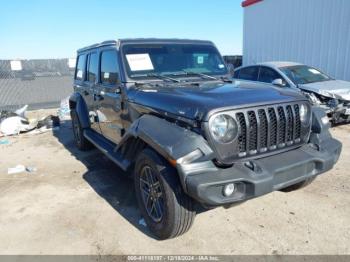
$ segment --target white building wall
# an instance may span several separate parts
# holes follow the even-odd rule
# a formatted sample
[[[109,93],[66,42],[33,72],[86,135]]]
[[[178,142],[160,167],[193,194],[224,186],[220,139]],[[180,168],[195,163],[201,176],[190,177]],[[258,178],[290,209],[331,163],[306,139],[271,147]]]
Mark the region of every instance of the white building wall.
[[[319,68],[323,71],[336,78],[350,81],[350,0],[263,0],[263,1],[244,8],[243,64],[245,65],[268,61],[291,61],[304,63]]]

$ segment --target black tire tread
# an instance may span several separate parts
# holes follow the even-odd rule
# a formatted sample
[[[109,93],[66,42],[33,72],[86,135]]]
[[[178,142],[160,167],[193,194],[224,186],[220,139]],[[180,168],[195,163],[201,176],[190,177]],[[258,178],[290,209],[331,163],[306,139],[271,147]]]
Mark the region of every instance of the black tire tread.
[[[172,193],[175,200],[175,205],[174,209],[175,215],[174,225],[171,231],[163,233],[156,234],[159,239],[167,239],[176,237],[181,235],[188,231],[191,227],[193,223],[196,214],[193,201],[190,197],[185,194],[182,188],[181,184],[175,171],[168,163],[168,162],[161,157],[153,150],[149,148],[145,148],[139,155],[138,159],[146,157],[154,161],[157,167],[159,172],[163,177],[168,185],[172,189]]]
[[[192,211],[193,209],[193,201],[187,196],[182,193],[179,197],[180,202],[179,200],[180,208],[179,206],[180,212],[180,218],[181,222],[178,225],[178,226],[173,232],[169,238],[173,238],[181,235],[188,231],[191,227],[194,221],[195,215],[196,214]]]

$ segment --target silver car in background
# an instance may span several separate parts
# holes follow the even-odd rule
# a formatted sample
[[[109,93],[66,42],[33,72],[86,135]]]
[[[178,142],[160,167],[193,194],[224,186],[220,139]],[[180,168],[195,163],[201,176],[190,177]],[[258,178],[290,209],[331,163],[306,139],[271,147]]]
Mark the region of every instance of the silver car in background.
[[[292,88],[297,89],[304,93],[314,105],[324,108],[333,124],[348,122],[350,122],[350,82],[334,79],[317,69],[306,65],[292,62],[266,62],[253,65],[236,68],[233,78],[238,79],[271,83],[276,86],[282,88]]]

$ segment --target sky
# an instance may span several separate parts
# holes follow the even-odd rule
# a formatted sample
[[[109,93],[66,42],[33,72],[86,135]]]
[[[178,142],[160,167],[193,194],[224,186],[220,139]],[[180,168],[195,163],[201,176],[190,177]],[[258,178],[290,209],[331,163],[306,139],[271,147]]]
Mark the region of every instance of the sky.
[[[147,1],[143,0],[53,0],[6,0],[1,2],[0,17],[0,59],[30,59],[75,57],[76,50],[82,47],[107,40],[122,38],[154,37],[159,38],[184,38],[210,40],[215,43],[223,55],[236,55],[242,53],[243,12],[240,0],[222,0],[218,1],[210,0],[151,0]]]

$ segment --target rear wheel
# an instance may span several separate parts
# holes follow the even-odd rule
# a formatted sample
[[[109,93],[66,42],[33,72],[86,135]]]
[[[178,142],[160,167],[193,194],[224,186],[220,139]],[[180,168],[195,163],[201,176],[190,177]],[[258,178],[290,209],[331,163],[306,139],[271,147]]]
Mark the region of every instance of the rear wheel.
[[[314,181],[316,177],[313,177],[309,178],[305,180],[300,182],[284,188],[282,189],[280,190],[284,192],[289,192],[297,190],[302,188],[305,187],[310,184]]]
[[[178,236],[188,231],[193,223],[195,215],[193,204],[193,200],[184,193],[175,169],[154,151],[147,148],[138,156],[135,167],[135,189],[137,198],[141,213],[152,233],[160,239],[166,239]]]
[[[84,137],[83,133],[83,129],[81,126],[79,118],[77,112],[73,109],[72,111],[71,109],[71,114],[72,126],[76,145],[80,150],[84,151],[88,150],[92,148],[92,144]]]

